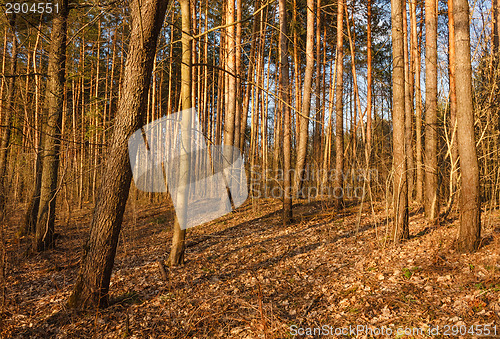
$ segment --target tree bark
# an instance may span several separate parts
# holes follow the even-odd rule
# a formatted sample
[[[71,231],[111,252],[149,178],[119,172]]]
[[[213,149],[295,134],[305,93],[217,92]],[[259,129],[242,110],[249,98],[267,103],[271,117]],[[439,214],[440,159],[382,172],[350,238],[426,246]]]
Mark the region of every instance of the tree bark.
[[[372,44],[371,13],[371,7],[372,0],[367,0],[367,100],[367,114],[366,137],[367,159],[366,159],[368,170],[370,165],[372,142]]]
[[[128,137],[141,126],[146,107],[148,90],[150,85],[153,62],[158,36],[163,23],[168,2],[164,0],[152,0],[140,1],[136,0],[131,3],[131,14],[132,18],[129,48],[124,72],[121,96],[118,103],[118,110],[115,118],[113,134],[102,175],[101,185],[90,229],[90,238],[88,242],[76,283],[68,302],[70,307],[81,308],[100,306],[104,307],[108,305],[109,299],[108,295],[110,279],[125,207],[128,196],[132,174],[129,161],[128,148]]]
[[[458,161],[458,152],[456,132],[457,122],[457,118],[456,113],[457,109],[456,86],[456,59],[454,23],[453,8],[453,0],[448,0],[448,8],[449,48],[449,100],[450,124],[449,139],[451,144],[450,147],[450,184],[449,200],[447,208],[447,212],[452,207],[453,199],[457,185],[457,181],[458,173],[457,169]]]
[[[420,45],[418,40],[417,31],[416,4],[416,0],[410,0],[410,13],[412,52],[414,62],[413,63],[413,68],[415,88],[415,112],[416,118],[415,129],[416,141],[415,148],[416,176],[416,203],[421,207],[423,200],[423,184],[424,179],[423,175],[422,156],[422,103],[420,82],[421,76],[421,66]]]
[[[426,80],[425,86],[426,90],[425,100],[426,104],[425,117],[425,156],[424,160],[425,168],[425,213],[428,220],[433,223],[436,222],[439,215],[438,186],[438,169],[437,148],[438,132],[437,109],[437,11],[436,0],[425,0],[426,50],[425,54],[426,58],[425,66]]]
[[[299,196],[302,188],[302,182],[305,169],[307,151],[309,118],[310,113],[312,86],[312,80],[314,69],[314,0],[307,0],[307,21],[306,44],[306,65],[304,79],[302,106],[300,111],[301,115],[297,118],[300,120],[300,128],[298,137],[297,158],[296,169],[294,181],[294,193]]]
[[[413,87],[413,82],[411,78],[410,67],[410,63],[408,57],[408,46],[407,19],[406,0],[402,7],[403,23],[404,47],[405,92],[405,150],[407,162],[408,199],[409,203],[413,200],[414,182],[414,168],[413,145],[413,93],[412,95]]]
[[[404,0],[391,0],[392,35],[393,45],[393,107],[392,111],[393,121],[393,159],[394,175],[393,204],[394,216],[392,232],[392,239],[395,245],[409,238],[408,217],[407,182],[405,144],[405,86],[404,43],[405,43],[403,31],[403,16]]]
[[[457,129],[458,148],[460,159],[461,178],[462,182],[460,196],[460,222],[457,249],[463,252],[471,252],[477,250],[480,244],[481,228],[481,219],[479,169],[474,131],[474,116],[472,90],[472,75],[470,43],[469,4],[467,0],[453,0],[455,27],[456,73],[457,117],[458,122]]]
[[[284,185],[283,208],[283,221],[284,225],[288,225],[291,221],[292,217],[292,197],[291,174],[291,123],[290,104],[289,73],[288,50],[287,23],[286,4],[286,0],[279,0],[280,35],[279,40],[280,70],[280,94],[283,124],[283,131],[282,135],[283,139],[283,175]]]
[[[190,0],[180,0],[182,21],[182,53],[181,76],[181,107],[184,112],[180,128],[182,133],[181,139],[180,170],[181,175],[180,180],[179,187],[186,187],[186,190],[178,190],[177,195],[176,218],[174,224],[171,250],[169,256],[169,266],[175,266],[184,264],[185,238],[186,232],[185,228],[181,230],[181,225],[185,225],[187,216],[188,186],[188,181],[190,174],[190,152],[184,151],[190,148],[191,139],[190,134],[192,114],[185,111],[192,107],[191,75],[192,55],[192,40],[189,34],[191,30]]]
[[[337,7],[337,26],[336,67],[336,93],[335,97],[336,103],[336,133],[335,138],[336,160],[336,164],[334,182],[334,190],[335,206],[337,210],[341,209],[343,204],[343,171],[344,153],[343,130],[343,47],[343,28],[344,0],[338,0]]]
[[[226,107],[224,123],[224,145],[233,145],[234,142],[236,111],[236,80],[235,76],[236,72],[235,27],[234,25],[235,5],[235,0],[227,1],[226,18],[226,25],[229,25],[226,30],[225,39],[227,48],[226,53],[226,70],[225,74],[227,86],[225,90]]]
[[[7,96],[5,102],[5,107],[1,107],[2,111],[4,112],[1,123],[3,125],[0,129],[0,221],[3,221],[5,204],[6,203],[8,190],[7,186],[8,182],[7,177],[7,159],[11,136],[12,122],[14,114],[14,105],[15,83],[16,77],[14,76],[17,70],[17,38],[14,27],[15,27],[16,16],[14,13],[10,20],[10,25],[12,34],[10,73],[12,76],[9,80],[2,79],[2,81],[7,81]]]
[[[60,155],[59,153],[61,141],[61,128],[63,111],[65,78],[66,48],[67,26],[67,19],[69,12],[67,0],[61,2],[60,11],[54,18],[52,27],[48,69],[48,80],[46,94],[46,104],[47,116],[44,130],[42,160],[42,172],[41,181],[40,200],[36,225],[34,250],[41,251],[50,248],[54,246],[54,230],[58,174]]]

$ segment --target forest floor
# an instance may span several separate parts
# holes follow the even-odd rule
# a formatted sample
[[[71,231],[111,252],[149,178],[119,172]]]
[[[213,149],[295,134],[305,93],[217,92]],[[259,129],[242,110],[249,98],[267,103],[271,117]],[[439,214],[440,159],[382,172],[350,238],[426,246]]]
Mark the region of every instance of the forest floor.
[[[314,328],[321,327],[322,334],[340,334],[344,328],[344,337],[449,337],[462,331],[463,337],[472,337],[471,325],[475,335],[480,330],[500,333],[500,212],[483,213],[483,243],[478,253],[467,255],[456,253],[453,248],[459,220],[451,220],[436,228],[429,227],[422,213],[410,213],[410,240],[396,248],[389,245],[385,204],[374,204],[375,215],[366,203],[358,226],[359,206],[351,206],[337,213],[326,201],[296,203],[294,207],[295,222],[287,227],[282,226],[279,201],[257,200],[248,202],[236,211],[208,224],[189,229],[187,235],[186,263],[182,267],[167,269],[168,279],[162,279],[157,261],[166,258],[171,240],[172,208],[159,204],[143,207],[129,202],[119,243],[110,289],[112,304],[109,308],[81,314],[67,308],[65,304],[75,279],[91,216],[90,207],[75,212],[57,223],[57,248],[37,255],[27,255],[29,239],[16,237],[16,218],[4,229],[7,248],[7,281],[5,307],[0,315],[0,336],[7,338],[190,338],[289,338],[296,334],[314,334]]]

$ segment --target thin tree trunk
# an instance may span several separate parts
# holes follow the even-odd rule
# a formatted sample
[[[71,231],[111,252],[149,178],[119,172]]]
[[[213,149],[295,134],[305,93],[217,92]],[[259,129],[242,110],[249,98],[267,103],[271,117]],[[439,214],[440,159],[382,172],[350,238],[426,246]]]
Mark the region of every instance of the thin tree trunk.
[[[416,161],[416,201],[417,205],[421,206],[423,201],[423,186],[424,182],[422,160],[422,103],[420,82],[421,76],[421,62],[420,45],[418,40],[417,31],[416,4],[416,0],[410,0],[410,17],[411,31],[412,51],[414,61],[413,66],[414,67],[413,71],[415,78],[415,106],[416,122],[415,126],[416,142],[415,163]]]
[[[343,171],[344,153],[343,130],[343,26],[344,0],[338,0],[337,19],[337,42],[336,51],[337,55],[336,58],[336,74],[337,78],[336,83],[336,134],[335,138],[336,158],[336,165],[334,183],[335,206],[338,211],[343,206]]]
[[[34,250],[41,251],[50,248],[54,246],[54,231],[56,200],[60,154],[59,154],[61,142],[61,129],[64,101],[64,97],[66,50],[66,46],[68,7],[68,0],[62,0],[59,13],[54,17],[51,35],[51,41],[49,54],[48,77],[47,89],[46,93],[47,117],[44,133],[42,168],[42,176],[40,196],[40,202],[36,226],[36,233],[34,246]]]
[[[456,132],[457,122],[456,112],[457,108],[456,87],[456,83],[455,79],[456,75],[456,62],[455,39],[453,9],[453,0],[448,0],[448,8],[449,48],[449,84],[450,124],[449,139],[451,144],[449,153],[450,157],[450,188],[448,204],[445,213],[449,212],[453,204],[454,197],[457,184],[458,170],[457,172],[458,160],[458,152]]]
[[[304,79],[304,93],[302,101],[301,114],[298,118],[300,121],[300,128],[298,137],[297,160],[294,182],[295,186],[294,191],[296,195],[300,195],[302,187],[302,182],[305,170],[308,139],[308,132],[312,87],[312,81],[314,69],[314,0],[307,0],[307,21],[306,44],[306,65]]]
[[[413,85],[410,72],[410,63],[408,59],[408,46],[407,19],[406,0],[402,8],[403,21],[404,47],[404,58],[405,80],[405,150],[407,162],[408,197],[409,202],[413,201],[414,181],[414,172],[413,141],[413,94],[412,96]]]
[[[371,6],[372,0],[367,0],[367,100],[367,115],[366,138],[367,160],[367,167],[369,168],[370,164],[372,145],[372,44],[371,15]]]
[[[286,6],[286,0],[279,0],[280,35],[279,39],[280,71],[280,94],[283,122],[283,173],[284,185],[283,208],[283,221],[284,225],[288,225],[291,221],[292,217],[292,196],[291,173],[291,123],[289,87],[289,73],[288,50],[287,23]]]
[[[225,90],[226,107],[224,123],[224,145],[233,145],[234,143],[235,122],[236,116],[236,77],[235,79],[236,67],[235,40],[235,26],[233,25],[235,12],[235,0],[231,0],[227,2],[226,17],[226,25],[229,25],[226,30],[226,44],[227,48],[226,55],[226,68],[227,72],[225,73],[227,86]]]
[[[408,217],[408,207],[407,182],[405,146],[405,89],[404,45],[405,43],[403,31],[403,16],[404,0],[391,0],[392,35],[393,45],[393,107],[392,111],[393,123],[393,164],[394,172],[393,205],[394,215],[392,233],[392,240],[395,245],[404,240],[409,238]]]
[[[190,149],[191,138],[190,134],[192,113],[188,111],[192,106],[191,68],[192,62],[192,41],[190,37],[191,25],[190,0],[180,0],[182,21],[182,53],[181,76],[181,99],[183,113],[181,125],[181,149],[179,171],[184,174],[180,178],[179,187],[185,187],[185,189],[180,189],[177,193],[176,217],[173,228],[173,234],[171,250],[169,256],[169,266],[175,266],[184,264],[185,237],[186,231],[185,226],[187,222],[187,205],[189,192],[187,191],[190,174],[190,152],[185,151]]]
[[[20,233],[22,235],[34,233],[36,226],[36,222],[39,206],[40,199],[41,181],[42,170],[41,163],[41,136],[42,138],[39,107],[40,97],[40,78],[39,74],[34,76],[35,84],[34,122],[34,137],[33,135],[34,143],[35,156],[34,177],[34,188],[29,201],[28,206],[23,223],[21,226]],[[38,73],[36,56],[40,39],[40,24],[33,52],[33,72],[36,74]]]
[[[8,156],[11,137],[12,121],[14,117],[15,110],[14,105],[15,83],[17,67],[17,38],[14,27],[16,19],[15,13],[13,14],[10,23],[12,33],[11,54],[10,73],[12,76],[7,83],[7,95],[4,112],[2,119],[2,126],[0,129],[0,223],[4,216],[4,210],[7,197],[8,188],[7,169],[7,158]],[[2,81],[6,81],[3,78]]]
[[[315,117],[313,135],[313,150],[311,160],[315,165],[314,167],[315,173],[319,173],[321,161],[322,149],[322,144],[323,126],[324,122],[323,117],[323,108],[321,104],[321,82],[323,75],[321,72],[321,0],[317,0],[316,13],[316,46],[315,57],[316,61],[315,94]],[[316,178],[316,184],[319,188],[319,178]]]

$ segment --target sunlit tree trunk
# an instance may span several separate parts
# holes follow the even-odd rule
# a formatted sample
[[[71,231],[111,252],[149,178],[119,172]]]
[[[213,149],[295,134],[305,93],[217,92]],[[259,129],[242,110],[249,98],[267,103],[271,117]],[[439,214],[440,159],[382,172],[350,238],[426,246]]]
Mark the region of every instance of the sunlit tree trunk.
[[[334,182],[334,191],[335,205],[336,209],[340,209],[343,204],[343,172],[344,152],[343,129],[343,48],[343,26],[344,0],[338,0],[337,7],[337,34],[336,57],[336,93],[335,97],[336,103],[336,115],[335,124],[336,122],[335,137],[336,162]]]
[[[289,85],[289,73],[287,28],[286,1],[284,0],[279,0],[280,35],[279,42],[280,68],[280,96],[283,119],[283,182],[284,186],[283,209],[283,223],[286,225],[290,223],[292,218],[292,198],[291,175],[291,123]]]
[[[425,155],[424,159],[425,169],[425,212],[427,219],[431,222],[436,222],[438,217],[439,210],[438,191],[439,193],[438,180],[437,143],[438,135],[437,104],[437,7],[436,0],[425,0],[426,51],[425,52],[425,86],[426,90],[425,99],[426,106],[425,115]]]
[[[453,8],[453,0],[448,0],[448,11],[449,45],[448,49],[449,51],[448,55],[449,63],[449,110],[450,116],[449,133],[450,150],[449,154],[450,158],[450,188],[447,212],[451,209],[455,192],[457,185],[457,181],[458,173],[457,169],[458,163],[458,152],[456,130],[457,125],[456,109],[457,111],[456,84],[455,78],[456,76],[456,60],[454,23]]]
[[[372,142],[372,30],[371,26],[372,26],[371,20],[372,20],[371,8],[372,0],[367,0],[367,99],[366,97],[367,105],[367,112],[366,137],[367,159],[367,165],[369,168],[370,164]]]
[[[417,205],[421,206],[423,199],[423,186],[424,182],[422,160],[422,104],[420,80],[421,78],[421,68],[420,45],[418,41],[417,30],[416,5],[416,0],[410,0],[410,13],[411,35],[411,41],[412,43],[411,52],[413,56],[413,69],[415,88],[415,113],[416,117],[415,130],[416,139],[415,150],[416,174],[416,180],[415,184],[416,188],[416,201]]]
[[[142,124],[147,102],[148,89],[150,85],[153,62],[157,41],[164,19],[168,1],[156,0],[150,0],[140,1],[136,0],[131,3],[131,14],[132,20],[129,46],[117,111],[114,122],[114,130],[102,174],[101,184],[90,228],[90,235],[73,290],[68,302],[70,307],[81,308],[100,306],[104,307],[108,305],[109,299],[108,292],[115,255],[125,207],[128,196],[132,176],[129,159],[128,148],[128,139]]]
[[[413,97],[412,92],[413,83],[410,72],[410,65],[408,51],[407,14],[406,5],[406,0],[402,8],[403,13],[403,23],[404,45],[404,58],[405,80],[405,150],[407,162],[408,197],[408,201],[411,202],[413,198],[414,184],[414,168],[413,145]]]
[[[42,175],[40,201],[36,225],[35,250],[40,251],[54,246],[54,230],[58,174],[60,154],[59,155],[61,140],[61,127],[63,111],[65,75],[67,23],[68,11],[68,0],[63,0],[61,3],[59,14],[55,16],[53,22],[49,55],[48,78],[46,96],[47,116],[44,131],[44,137],[42,159]]]
[[[314,70],[314,0],[307,0],[307,21],[306,44],[306,65],[304,79],[302,106],[300,111],[301,115],[297,118],[300,120],[300,129],[298,135],[297,158],[296,169],[294,181],[294,191],[296,195],[300,194],[302,187],[302,181],[305,170],[308,139],[308,131],[311,99],[313,74]]]
[[[469,4],[467,0],[453,0],[453,11],[455,22],[456,75],[457,115],[458,127],[457,125],[458,148],[460,159],[461,180],[460,205],[460,222],[457,248],[463,252],[471,252],[477,250],[480,244],[481,228],[481,218],[479,170],[474,132],[474,118],[472,84],[472,75],[470,41]]]
[[[5,78],[1,80],[2,82],[6,81],[7,85],[7,93],[5,103],[1,108],[2,112],[2,126],[0,129],[0,223],[4,215],[4,210],[8,191],[7,186],[8,182],[7,175],[7,159],[11,137],[12,123],[15,111],[14,106],[15,84],[16,77],[18,52],[17,51],[17,37],[14,28],[16,17],[14,13],[10,19],[11,33],[11,45],[10,68],[9,72],[11,76],[7,81]]]
[[[180,0],[182,21],[182,53],[181,76],[181,95],[182,111],[187,110],[191,108],[192,102],[191,97],[192,95],[191,86],[192,40],[189,34],[191,27],[190,0]],[[174,222],[172,244],[169,259],[169,266],[176,266],[184,263],[185,238],[186,230],[181,228],[181,225],[185,225],[187,216],[187,210],[188,192],[185,190],[179,190],[177,194],[176,218]],[[180,165],[179,169],[182,174],[180,178],[179,187],[188,187],[188,181],[190,174],[190,152],[182,151],[180,157]],[[191,114],[184,113],[188,117],[182,116],[181,131],[182,135],[181,140],[182,145],[181,150],[185,150],[189,147],[191,140],[190,132],[191,126]]]
[[[235,0],[231,0],[227,2],[226,15],[226,25],[230,25],[226,28],[225,43],[227,48],[226,53],[226,74],[225,72],[227,86],[225,89],[226,109],[224,123],[224,144],[229,145],[234,145],[235,120],[236,116],[236,77],[235,79],[236,67],[235,40],[235,28],[234,24],[235,8]]]
[[[391,0],[392,35],[393,53],[393,106],[392,110],[393,124],[393,165],[394,171],[393,206],[394,214],[392,234],[392,240],[396,244],[409,237],[408,218],[407,182],[405,144],[405,88],[404,45],[405,43],[403,31],[403,16],[404,0]]]

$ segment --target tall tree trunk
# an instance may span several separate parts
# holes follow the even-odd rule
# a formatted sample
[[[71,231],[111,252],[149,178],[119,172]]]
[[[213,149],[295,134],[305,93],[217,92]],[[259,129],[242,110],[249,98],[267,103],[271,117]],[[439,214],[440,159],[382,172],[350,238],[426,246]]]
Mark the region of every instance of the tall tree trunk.
[[[14,105],[15,83],[17,67],[17,37],[15,31],[15,26],[16,16],[14,13],[10,19],[10,24],[12,37],[11,50],[11,56],[10,71],[11,77],[7,82],[7,97],[5,101],[5,107],[1,107],[1,109],[4,113],[1,122],[3,126],[0,129],[0,223],[4,216],[4,210],[7,197],[8,188],[7,169],[7,159],[11,136],[12,122],[14,115]],[[7,80],[1,79],[2,82]]]
[[[61,128],[64,100],[66,50],[66,46],[68,7],[68,0],[63,0],[61,4],[59,13],[54,17],[51,35],[51,41],[49,54],[48,75],[48,80],[46,94],[46,102],[47,116],[44,131],[44,137],[42,159],[42,176],[41,183],[40,200],[36,225],[36,232],[34,247],[35,251],[41,251],[54,246],[54,230],[57,187],[61,139]]]
[[[340,209],[343,204],[343,172],[344,168],[343,164],[344,160],[343,124],[343,45],[343,34],[344,0],[338,0],[337,7],[337,35],[336,58],[336,97],[336,134],[335,138],[336,160],[336,164],[334,182],[334,189],[335,205],[336,209]]]
[[[308,139],[308,132],[312,86],[312,80],[314,69],[314,0],[307,0],[307,22],[306,45],[306,65],[304,79],[304,92],[302,101],[301,114],[298,118],[300,121],[300,128],[298,137],[297,160],[294,182],[295,186],[294,191],[296,195],[299,195],[302,188],[302,181],[305,170]]]
[[[370,165],[372,142],[372,42],[371,15],[371,6],[372,0],[367,0],[367,100],[367,119],[366,134],[367,162],[368,169]]]
[[[393,165],[394,171],[393,206],[394,214],[392,234],[392,239],[395,244],[399,243],[403,240],[409,238],[408,219],[408,207],[407,182],[405,144],[405,91],[404,43],[405,43],[403,31],[403,16],[404,0],[391,0],[392,35],[393,51],[393,107],[392,111],[393,123]]]
[[[283,122],[283,131],[282,135],[283,139],[283,150],[284,154],[283,167],[284,190],[283,203],[283,221],[284,225],[288,225],[291,221],[292,217],[292,197],[291,174],[291,126],[290,101],[289,75],[288,46],[287,27],[286,0],[279,0],[280,35],[279,40],[280,70],[280,94]]]
[[[39,207],[41,184],[42,167],[41,162],[41,137],[42,135],[40,125],[41,127],[39,112],[40,114],[40,107],[39,103],[40,99],[40,75],[34,75],[35,85],[34,119],[34,137],[33,135],[34,143],[35,156],[34,177],[34,187],[29,201],[27,210],[22,224],[20,228],[20,233],[21,235],[35,232],[36,222]],[[37,61],[37,55],[40,38],[40,24],[33,52],[33,72],[38,74]],[[77,131],[75,127],[73,131]]]
[[[500,29],[499,31],[500,24],[499,19],[500,21],[500,9],[499,11],[500,4],[500,0],[493,0],[491,1],[492,7],[492,49],[494,54],[498,53],[500,46]]]
[[[242,112],[242,116],[240,136],[240,148],[243,154],[245,148],[246,133],[248,114],[250,101],[250,97],[252,96],[254,86],[250,83],[247,83],[246,90],[243,105]],[[252,30],[252,36],[249,57],[248,73],[247,74],[248,78],[253,79],[254,73],[255,64],[256,42],[257,41],[256,37],[258,32],[259,22],[259,16],[255,16],[253,19]],[[260,3],[257,1],[256,6]]]
[[[408,197],[408,201],[412,201],[414,188],[414,168],[413,145],[413,97],[412,93],[413,89],[413,83],[410,72],[410,64],[408,58],[408,47],[407,18],[406,1],[404,2],[402,11],[403,19],[404,49],[405,90],[405,150],[407,162]]]
[[[153,61],[156,49],[157,39],[163,23],[168,2],[164,0],[150,0],[142,1],[136,0],[131,3],[131,14],[132,18],[129,48],[124,72],[121,96],[118,103],[118,108],[114,123],[113,137],[110,144],[103,171],[100,192],[98,196],[90,229],[90,236],[82,262],[79,274],[68,303],[70,307],[81,308],[96,306],[104,307],[108,305],[108,295],[110,279],[125,207],[128,198],[131,179],[132,175],[130,165],[128,151],[128,138],[141,126],[146,106],[148,90],[150,84]]]
[[[415,146],[416,178],[416,203],[421,206],[423,199],[423,183],[424,179],[423,175],[422,156],[422,103],[420,82],[421,74],[421,69],[420,44],[418,40],[417,31],[416,4],[416,0],[410,0],[410,16],[411,30],[412,52],[414,62],[413,63],[413,71],[415,78],[415,109],[416,121],[415,128],[416,142]]]
[[[448,0],[448,8],[449,48],[449,100],[450,124],[449,139],[451,144],[450,147],[450,188],[448,205],[447,208],[448,213],[452,206],[457,185],[457,181],[458,173],[457,169],[458,161],[458,152],[456,132],[457,122],[456,109],[457,111],[456,84],[455,78],[456,76],[456,60],[454,23],[453,8],[453,0]]]
[[[242,18],[242,5],[241,0],[238,0],[236,7],[236,20],[238,23],[236,24],[235,41],[235,73],[237,77],[235,80],[235,119],[234,126],[235,126],[233,143],[236,148],[241,149],[240,143],[241,139],[240,135],[241,131],[242,115],[242,88],[241,84],[242,64],[242,50],[241,46],[242,28],[242,23],[240,22]]]
[[[322,140],[324,120],[323,119],[323,112],[324,110],[321,104],[321,78],[324,76],[321,72],[321,0],[317,0],[316,13],[316,50],[315,54],[316,62],[316,71],[314,96],[315,98],[315,117],[313,135],[313,150],[311,159],[314,164],[314,169],[315,173],[319,173],[321,161],[320,161],[322,153]],[[319,178],[315,177],[317,186],[319,187]]]
[[[425,100],[426,104],[425,117],[425,156],[424,160],[425,168],[425,214],[430,222],[436,222],[439,215],[438,186],[438,173],[437,150],[438,131],[437,110],[437,11],[437,5],[435,0],[425,0],[426,51],[425,54],[426,58],[425,67],[426,71],[425,84],[426,91]]]
[[[481,222],[480,215],[481,211],[480,197],[479,169],[474,132],[474,118],[472,90],[472,74],[470,44],[469,4],[467,0],[453,0],[455,27],[456,71],[457,118],[458,122],[457,130],[458,148],[460,159],[461,178],[462,182],[460,196],[460,222],[457,249],[463,252],[471,252],[477,250],[480,244]]]
[[[227,2],[226,17],[226,25],[230,25],[226,29],[226,33],[225,38],[227,50],[226,51],[226,70],[225,74],[227,87],[225,89],[226,109],[224,123],[224,144],[229,145],[234,145],[235,122],[236,116],[236,77],[235,79],[236,67],[235,30],[234,22],[235,8],[235,0],[231,0]]]
[[[176,217],[173,228],[173,234],[171,250],[169,256],[169,266],[183,265],[184,259],[187,210],[188,192],[187,193],[190,168],[190,152],[186,152],[190,147],[191,139],[190,134],[192,114],[185,111],[192,107],[191,72],[192,58],[192,40],[190,36],[191,28],[190,0],[180,0],[182,23],[182,53],[181,76],[181,107],[184,112],[180,128],[182,133],[181,140],[180,167],[179,168],[182,174],[180,178],[179,187],[184,187],[187,189],[179,189],[177,196]]]

